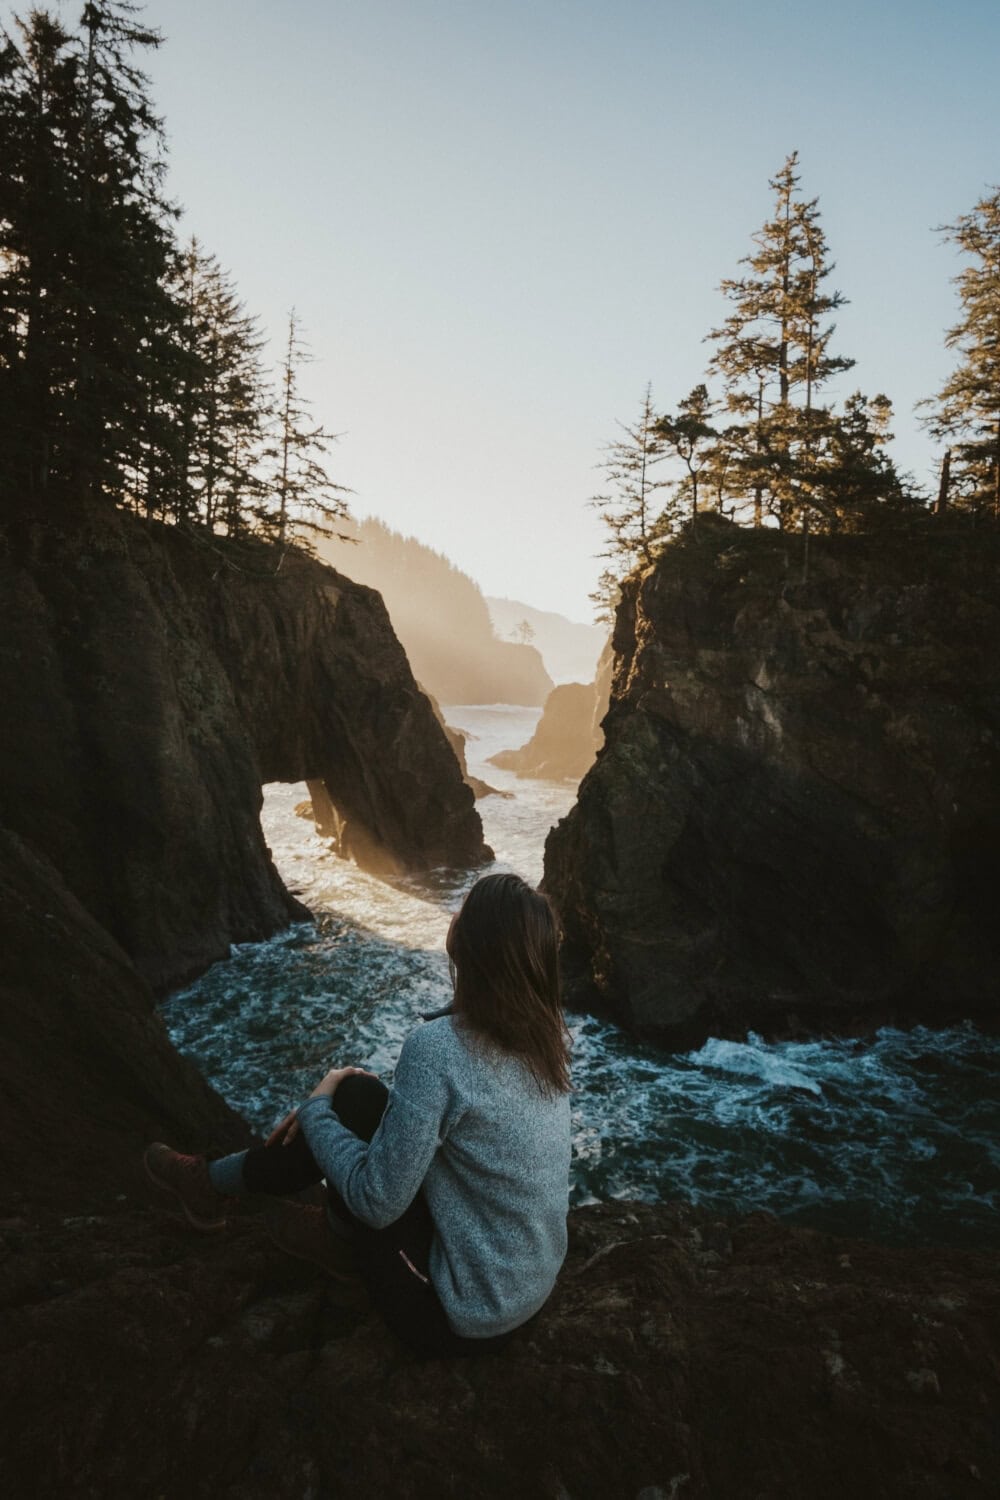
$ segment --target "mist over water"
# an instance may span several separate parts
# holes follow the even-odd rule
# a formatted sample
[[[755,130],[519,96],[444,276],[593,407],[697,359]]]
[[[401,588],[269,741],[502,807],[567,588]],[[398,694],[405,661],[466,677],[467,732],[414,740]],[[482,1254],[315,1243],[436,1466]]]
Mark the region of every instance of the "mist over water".
[[[574,1045],[574,1155],[572,1201],[577,1204],[614,1198],[689,1199],[733,1214],[760,1209],[831,1231],[901,1244],[941,1243],[983,1249],[1000,1245],[996,1210],[1000,1195],[1000,1041],[967,1025],[938,1032],[882,1030],[873,1041],[825,1040],[806,1043],[710,1040],[696,1051],[676,1055],[639,1043],[594,1018],[570,1016]],[[264,1132],[336,1062],[365,1065],[389,1079],[403,1038],[424,1013],[449,1003],[451,991],[444,940],[451,913],[480,871],[437,871],[429,879],[385,883],[336,858],[294,806],[308,796],[304,785],[267,787],[261,823],[282,877],[316,915],[265,943],[241,946],[163,1006],[175,1044],[195,1056],[212,1083]],[[469,732],[469,770],[514,796],[479,801],[487,840],[497,853],[496,869],[513,869],[534,883],[540,880],[545,833],[573,805],[574,787],[522,780],[485,763],[490,753],[523,744],[534,730],[539,710],[479,705],[448,708],[448,722]]]

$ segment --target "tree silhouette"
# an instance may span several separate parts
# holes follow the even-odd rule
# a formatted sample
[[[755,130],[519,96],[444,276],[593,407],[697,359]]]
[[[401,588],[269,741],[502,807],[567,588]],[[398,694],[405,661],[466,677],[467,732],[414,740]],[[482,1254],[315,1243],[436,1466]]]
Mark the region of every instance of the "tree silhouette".
[[[171,241],[172,208],[162,196],[162,130],[148,99],[148,81],[132,60],[135,52],[159,45],[159,34],[136,23],[137,7],[122,0],[85,5],[78,34],[70,32],[44,12],[34,11],[10,33],[3,31],[0,73],[5,149],[0,169],[0,321],[4,349],[2,434],[11,479],[38,497],[55,486],[125,502],[138,431],[146,415],[148,378],[169,359],[163,333],[170,321],[164,278]]]
[[[946,333],[946,344],[959,354],[959,363],[935,399],[920,404],[931,411],[922,419],[934,436],[950,442],[948,483],[944,485],[945,503],[955,504],[975,514],[1000,519],[1000,187],[978,201],[972,211],[941,231],[972,261],[955,278],[961,305],[961,319]]]
[[[274,466],[267,489],[267,508],[261,512],[262,526],[280,544],[284,544],[297,525],[322,533],[339,535],[335,524],[348,518],[347,489],[331,480],[322,460],[335,436],[312,424],[308,402],[301,392],[301,370],[312,358],[301,336],[299,320],[294,308],[289,315],[287,339],[279,376],[280,386],[275,418]]]
[[[708,336],[717,344],[709,368],[723,377],[728,409],[743,432],[729,437],[743,494],[753,497],[754,525],[761,525],[765,509],[786,528],[813,509],[813,490],[820,468],[820,454],[828,412],[817,404],[817,391],[834,375],[850,368],[854,361],[829,353],[834,326],[826,320],[845,300],[839,292],[825,292],[822,286],[831,271],[816,201],[799,197],[798,154],[793,152],[770,185],[775,194],[774,214],[753,237],[756,248],[743,262],[749,274],[721,283],[733,309],[723,324]]]
[[[682,461],[687,471],[684,486],[691,495],[691,518],[696,519],[698,511],[698,483],[700,474],[708,459],[710,441],[720,436],[710,421],[715,409],[705,385],[700,383],[680,402],[677,415],[673,417],[667,414],[657,417],[653,430],[656,437]]]
[[[602,573],[596,592],[590,596],[598,609],[600,618],[605,618],[613,610],[620,580],[638,564],[652,562],[654,541],[662,532],[665,512],[657,510],[655,498],[668,482],[655,476],[654,471],[665,455],[663,445],[656,433],[656,416],[653,409],[651,384],[647,384],[637,419],[631,424],[617,423],[623,435],[605,446],[606,457],[597,465],[606,475],[609,488],[589,501],[600,513],[606,529],[606,546],[599,555],[610,560],[610,566]]]

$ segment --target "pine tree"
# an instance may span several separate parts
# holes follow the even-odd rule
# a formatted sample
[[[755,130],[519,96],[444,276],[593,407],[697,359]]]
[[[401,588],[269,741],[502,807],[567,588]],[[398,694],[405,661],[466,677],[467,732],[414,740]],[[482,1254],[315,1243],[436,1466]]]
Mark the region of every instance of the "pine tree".
[[[892,418],[892,404],[887,396],[879,394],[870,399],[858,390],[845,401],[843,415],[831,418],[826,427],[819,469],[813,488],[813,500],[828,530],[867,530],[880,516],[884,519],[890,512],[899,515],[916,507],[916,501],[904,483],[886,449],[893,436],[889,429]]]
[[[733,446],[740,456],[735,473],[737,497],[753,497],[754,524],[761,525],[765,509],[787,528],[813,509],[813,489],[819,473],[822,435],[828,412],[817,403],[817,391],[834,375],[850,368],[854,361],[829,353],[834,326],[825,320],[845,300],[839,292],[825,292],[822,285],[831,271],[816,201],[798,196],[797,153],[792,152],[771,185],[776,197],[774,215],[754,237],[755,251],[743,261],[750,274],[721,283],[733,309],[721,327],[708,336],[718,344],[709,368],[724,378],[727,408],[738,420],[743,434]]]
[[[690,495],[691,519],[696,520],[699,506],[698,489],[700,475],[707,462],[710,442],[720,436],[710,421],[716,409],[705,384],[699,384],[680,402],[677,415],[673,417],[667,414],[658,417],[654,426],[654,435],[682,461],[687,471],[680,493],[686,492]]]
[[[946,334],[946,345],[958,352],[960,362],[935,399],[921,404],[934,408],[923,420],[934,436],[951,443],[947,503],[1000,521],[1000,187],[977,202],[972,211],[941,231],[972,261],[956,278],[962,312],[960,319]]]
[[[0,273],[0,462],[6,486],[17,495],[40,496],[47,490],[53,463],[57,463],[71,381],[66,352],[71,338],[70,311],[63,290],[70,279],[70,248],[75,222],[75,193],[69,160],[75,124],[73,116],[74,65],[69,55],[70,34],[47,13],[32,12],[27,21],[16,21],[16,36],[4,30],[0,39]]]
[[[175,461],[174,512],[177,519],[195,519],[212,529],[234,535],[249,528],[257,518],[265,488],[260,468],[267,424],[273,410],[261,356],[264,341],[255,318],[247,314],[227,274],[193,237],[174,262],[170,283],[171,297],[180,314],[176,332],[179,378],[174,391]]]
[[[647,384],[638,416],[634,424],[617,423],[623,435],[605,446],[606,457],[598,465],[605,473],[610,487],[606,492],[592,497],[589,503],[599,511],[607,531],[606,546],[599,556],[610,559],[610,566],[603,571],[592,599],[599,611],[598,618],[609,618],[616,605],[620,580],[639,564],[647,564],[653,560],[653,548],[663,517],[656,507],[656,497],[668,481],[656,477],[654,471],[664,456],[664,448],[655,431],[657,418],[653,409],[651,384]]]
[[[160,36],[136,23],[137,7],[124,0],[106,0],[84,6],[80,33],[70,33],[43,11],[33,11],[17,25],[18,39],[4,31],[0,69],[5,149],[0,167],[0,327],[4,341],[2,436],[10,439],[11,479],[32,494],[43,494],[53,485],[124,501],[147,402],[146,381],[162,360],[161,332],[171,319],[162,281],[171,239],[172,210],[162,197],[162,131],[147,97],[147,80],[131,61],[135,50],[159,45]]]
[[[279,544],[284,544],[296,526],[305,526],[324,534],[339,535],[335,524],[348,518],[346,496],[350,491],[332,480],[322,462],[335,435],[312,425],[308,403],[301,391],[301,370],[312,358],[301,336],[299,318],[294,309],[290,313],[285,351],[279,373],[279,393],[275,416],[274,466],[269,483],[266,508],[261,515],[262,529]]]

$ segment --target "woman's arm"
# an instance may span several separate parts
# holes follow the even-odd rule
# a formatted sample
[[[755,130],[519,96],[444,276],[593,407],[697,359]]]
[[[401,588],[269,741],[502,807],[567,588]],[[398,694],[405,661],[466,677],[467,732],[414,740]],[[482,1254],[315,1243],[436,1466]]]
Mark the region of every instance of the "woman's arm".
[[[333,1075],[327,1075],[320,1087],[298,1110],[298,1119],[316,1163],[354,1216],[375,1228],[382,1228],[399,1218],[416,1196],[439,1144],[450,1125],[450,1092],[445,1075],[431,1057],[424,1057],[427,1047],[417,1040],[419,1031],[404,1044],[385,1112],[371,1143],[365,1143],[342,1124],[329,1105],[334,1088],[319,1092]]]
[[[323,1096],[332,1099],[338,1085],[347,1075],[377,1076],[362,1068],[348,1067],[330,1070],[312,1092],[310,1097]],[[279,1143],[283,1146],[290,1146],[299,1132],[298,1118],[298,1109],[294,1108],[275,1127],[265,1142],[268,1147]]]

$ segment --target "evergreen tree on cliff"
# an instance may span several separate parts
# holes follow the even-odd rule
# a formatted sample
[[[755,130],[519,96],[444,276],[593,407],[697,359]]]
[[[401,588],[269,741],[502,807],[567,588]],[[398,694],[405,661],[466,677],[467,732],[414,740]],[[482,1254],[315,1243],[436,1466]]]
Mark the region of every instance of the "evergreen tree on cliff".
[[[274,415],[261,355],[264,341],[255,318],[247,314],[229,277],[193,236],[175,261],[169,290],[181,315],[176,333],[179,378],[174,388],[174,484],[167,508],[175,519],[190,519],[233,536],[249,526],[265,490],[260,471],[267,422]]]
[[[602,572],[595,592],[590,596],[597,608],[599,619],[612,619],[617,602],[619,581],[635,567],[653,561],[653,543],[670,528],[673,516],[669,509],[658,509],[656,498],[669,482],[654,473],[665,453],[662,441],[657,435],[651,385],[647,384],[638,416],[632,424],[618,423],[622,436],[605,446],[606,457],[597,465],[606,473],[608,490],[591,498],[590,504],[599,511],[606,529],[606,544],[599,556],[609,559],[609,566]]]
[[[311,357],[301,335],[299,320],[294,308],[289,316],[287,340],[279,375],[279,394],[275,418],[275,440],[272,451],[274,465],[261,518],[262,530],[281,546],[289,539],[296,525],[305,525],[322,534],[340,535],[335,524],[348,518],[347,489],[331,480],[323,461],[335,435],[312,423],[308,403],[301,390],[301,370]]]
[[[715,408],[705,384],[699,384],[680,402],[676,416],[665,414],[657,418],[654,428],[655,436],[682,461],[687,472],[677,497],[689,496],[691,520],[696,519],[699,507],[699,478],[708,461],[710,441],[720,436],[711,423]]]
[[[776,197],[773,217],[753,236],[756,249],[743,262],[748,274],[721,283],[732,309],[722,326],[708,335],[717,345],[709,367],[723,377],[727,408],[736,417],[739,434],[731,432],[733,498],[752,502],[754,525],[761,525],[766,512],[784,528],[809,519],[822,505],[817,482],[832,413],[818,403],[818,392],[831,377],[850,368],[854,361],[829,352],[834,326],[827,319],[845,300],[839,292],[827,292],[823,286],[832,269],[815,199],[805,200],[799,195],[798,155],[793,151],[771,185]]]
[[[0,174],[0,326],[3,343],[1,434],[11,456],[14,480],[34,495],[60,488],[122,500],[127,497],[139,434],[148,422],[147,382],[168,355],[172,309],[164,287],[173,212],[162,196],[162,129],[148,98],[148,81],[132,60],[137,50],[160,45],[160,35],[138,24],[138,8],[124,0],[85,5],[78,34],[68,32],[46,12],[33,10],[13,35],[3,32],[0,71],[5,148]]]
[[[37,496],[46,491],[59,431],[62,426],[70,379],[63,353],[69,337],[69,308],[56,294],[66,269],[66,239],[74,222],[75,191],[69,170],[67,138],[73,130],[73,67],[68,54],[70,34],[49,14],[33,11],[26,21],[16,21],[16,36],[4,30],[0,39],[0,373],[0,456],[5,484],[11,494]]]
[[[942,232],[972,261],[955,277],[961,305],[961,319],[946,333],[946,345],[958,353],[960,362],[936,398],[926,404],[934,409],[923,419],[934,436],[951,443],[950,480],[946,501],[976,514],[1000,520],[1000,187]]]
[[[817,507],[830,531],[868,530],[875,522],[906,518],[914,512],[917,503],[910,489],[903,481],[886,449],[891,440],[892,403],[883,393],[870,398],[857,391],[845,401],[843,414],[831,420],[819,470],[814,480],[814,493]]]

